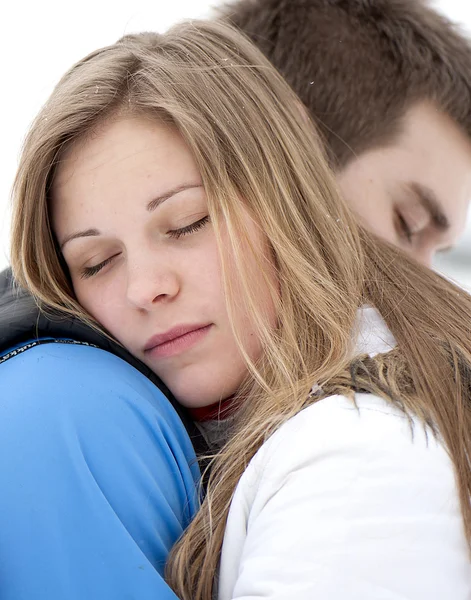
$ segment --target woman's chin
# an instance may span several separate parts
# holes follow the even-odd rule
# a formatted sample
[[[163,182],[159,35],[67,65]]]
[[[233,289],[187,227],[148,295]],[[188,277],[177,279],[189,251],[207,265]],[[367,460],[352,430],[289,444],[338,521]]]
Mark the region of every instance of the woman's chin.
[[[194,385],[188,386],[180,386],[174,389],[170,386],[168,386],[177,401],[183,406],[189,409],[201,408],[213,405],[232,397],[236,391],[238,386],[215,386],[213,381],[211,385],[204,386],[202,385],[198,386]]]

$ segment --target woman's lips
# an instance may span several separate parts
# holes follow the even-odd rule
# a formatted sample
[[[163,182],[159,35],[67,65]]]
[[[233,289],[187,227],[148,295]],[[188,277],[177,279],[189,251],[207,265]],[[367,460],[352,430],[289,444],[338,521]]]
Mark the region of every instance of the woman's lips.
[[[159,342],[159,336],[156,336],[156,342],[154,346],[152,340],[146,345],[145,354],[155,358],[165,358],[181,354],[195,345],[205,337],[212,325],[211,324],[203,326],[196,326],[196,328],[180,334],[175,330],[175,335],[166,341]],[[164,337],[168,337],[167,333]]]

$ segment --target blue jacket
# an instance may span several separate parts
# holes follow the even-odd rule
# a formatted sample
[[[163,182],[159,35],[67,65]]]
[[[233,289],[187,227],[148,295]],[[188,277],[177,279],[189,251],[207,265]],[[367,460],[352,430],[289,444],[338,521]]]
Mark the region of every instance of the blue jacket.
[[[176,599],[163,580],[164,567],[170,549],[189,523],[197,510],[199,472],[192,443],[180,417],[162,392],[138,369],[109,351],[87,345],[60,341],[59,336],[38,345],[38,335],[24,352],[26,339],[9,348],[0,347],[0,427],[0,599],[5,600],[137,600]],[[0,327],[5,341],[5,304],[0,293]]]

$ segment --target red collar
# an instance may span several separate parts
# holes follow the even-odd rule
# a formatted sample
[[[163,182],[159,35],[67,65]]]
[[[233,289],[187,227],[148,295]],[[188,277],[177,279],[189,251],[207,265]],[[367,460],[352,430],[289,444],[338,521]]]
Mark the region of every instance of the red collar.
[[[222,420],[232,415],[236,409],[236,404],[233,398],[229,398],[227,399],[207,406],[191,408],[188,408],[188,411],[193,420],[201,422],[212,420]]]

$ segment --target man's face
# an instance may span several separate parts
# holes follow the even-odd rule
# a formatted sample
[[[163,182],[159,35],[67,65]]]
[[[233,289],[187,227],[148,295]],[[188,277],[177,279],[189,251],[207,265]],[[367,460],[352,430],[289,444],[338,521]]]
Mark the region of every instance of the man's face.
[[[403,248],[419,261],[430,266],[435,253],[452,247],[462,233],[465,226],[468,206],[471,196],[471,142],[452,120],[429,103],[420,103],[409,109],[404,118],[402,130],[398,138],[389,145],[369,150],[351,161],[337,176],[342,193],[367,228],[390,242]]]

